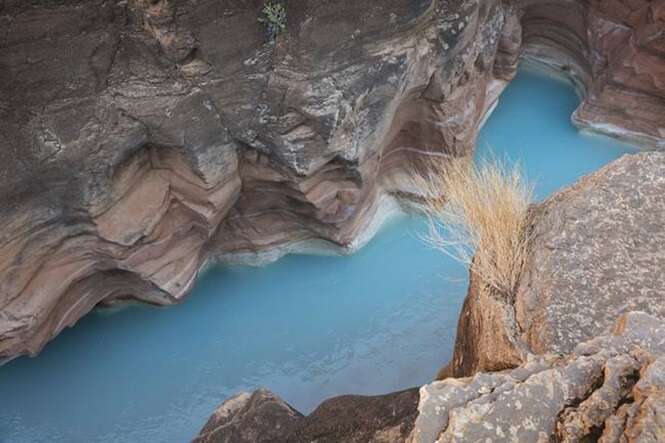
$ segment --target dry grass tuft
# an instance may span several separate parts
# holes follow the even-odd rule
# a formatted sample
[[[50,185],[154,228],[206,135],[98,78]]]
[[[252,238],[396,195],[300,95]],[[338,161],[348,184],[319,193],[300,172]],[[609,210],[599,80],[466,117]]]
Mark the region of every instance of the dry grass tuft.
[[[528,209],[532,199],[533,187],[525,179],[520,168],[495,159],[485,160],[476,165],[469,159],[457,159],[443,158],[429,164],[415,175],[416,185],[422,193],[424,211],[431,221],[429,234],[426,240],[435,247],[455,259],[465,264],[486,284],[507,297],[511,297],[515,292],[527,253],[528,239],[526,226]]]

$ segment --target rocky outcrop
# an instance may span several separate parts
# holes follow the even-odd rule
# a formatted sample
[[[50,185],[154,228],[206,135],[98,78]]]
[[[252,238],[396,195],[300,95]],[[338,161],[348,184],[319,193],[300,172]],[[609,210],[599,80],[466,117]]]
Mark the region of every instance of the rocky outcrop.
[[[617,317],[628,311],[641,310],[665,319],[665,281],[660,270],[665,268],[665,254],[662,249],[665,239],[665,153],[650,152],[623,157],[534,208],[532,215],[532,242],[515,298],[507,299],[479,289],[480,284],[474,276],[459,322],[454,357],[438,378],[468,376],[476,372],[514,367],[536,355],[550,353],[565,354],[572,351],[576,344],[595,336],[613,324]]]
[[[327,400],[308,416],[303,416],[269,391],[259,390],[252,393],[242,393],[222,404],[210,418],[198,436],[194,439],[194,443],[221,443],[306,442],[336,443],[341,442],[358,443],[363,442],[386,443],[404,441],[412,431],[417,412],[418,390],[413,389],[377,397],[353,396],[342,396]]]
[[[545,202],[534,217],[532,246],[514,303],[517,322],[523,338],[535,353],[549,352],[565,353],[571,351],[575,344],[594,336],[610,326],[620,314],[633,310],[644,311],[665,319],[665,279],[660,271],[665,268],[665,222],[665,153],[646,153],[632,156],[626,156]]]
[[[582,1],[518,0],[523,46],[521,56],[547,65],[554,70],[572,76],[584,100],[573,116],[573,122],[580,128],[603,133],[661,149],[665,148],[665,3],[661,0],[589,0]]]
[[[325,247],[348,253],[364,242],[385,214],[387,197],[405,191],[402,178],[419,155],[464,155],[472,149],[479,123],[512,72],[494,76],[496,49],[505,43],[502,33],[505,15],[500,1],[391,0],[379,2],[295,0],[288,2],[288,26],[274,44],[267,41],[265,30],[257,21],[263,2],[258,0],[231,2],[214,0],[44,1],[6,0],[0,3],[0,219],[0,361],[38,352],[47,341],[98,304],[132,299],[167,305],[183,299],[199,271],[210,260],[254,262],[274,258],[296,248]]]
[[[477,275],[470,273],[470,280],[467,294],[462,307],[458,321],[453,356],[446,366],[441,369],[437,375],[436,379],[444,379],[448,377],[464,377],[480,371],[497,371],[516,367],[526,360],[529,352],[524,343],[519,340],[515,320],[515,310],[512,303],[488,288],[483,288],[480,280]]]
[[[632,441],[659,442],[665,437],[665,321],[641,312],[632,312],[620,316],[612,331],[577,345],[571,353],[563,357],[550,354],[533,358],[516,368],[500,372],[480,373],[470,377],[433,382],[420,388],[376,397],[345,396],[327,400],[306,418],[268,391],[258,390],[251,394],[243,393],[221,404],[194,442],[351,442],[407,442],[411,443],[501,441],[537,442],[548,441],[594,441],[609,442]]]
[[[224,402],[212,415],[193,443],[223,442],[234,443],[254,443],[275,441],[291,432],[294,427],[302,420],[303,415],[291,407],[282,400],[269,391],[262,389],[250,393],[241,393]]]
[[[553,441],[573,442],[582,441],[616,442],[625,441],[656,442],[665,440],[665,323],[661,320],[643,313],[635,312],[622,315],[611,335],[603,335],[578,345],[570,355],[559,359],[549,356],[534,358],[516,369],[495,373],[481,373],[469,378],[447,380],[435,382],[420,389],[419,413],[408,441],[412,443],[467,441],[509,441],[530,442]]]

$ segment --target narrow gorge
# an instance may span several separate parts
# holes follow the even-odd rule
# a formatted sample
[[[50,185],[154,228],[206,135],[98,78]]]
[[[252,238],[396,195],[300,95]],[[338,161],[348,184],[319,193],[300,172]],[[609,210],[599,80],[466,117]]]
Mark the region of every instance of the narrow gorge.
[[[665,0],[385,0],[373,2],[284,0],[289,20],[273,42],[259,19],[264,0],[0,0],[0,221],[0,362],[38,355],[56,336],[97,307],[122,307],[135,301],[159,306],[180,304],[193,289],[200,273],[217,266],[263,265],[295,253],[350,255],[365,245],[385,224],[421,198],[411,176],[427,159],[469,157],[496,141],[481,134],[482,127],[528,126],[528,113],[487,122],[520,65],[571,81],[581,101],[570,117],[579,131],[613,137],[648,152],[626,156],[535,205],[531,211],[533,239],[517,292],[512,300],[494,296],[472,273],[451,360],[433,384],[383,397],[342,397],[328,401],[306,418],[267,390],[240,395],[221,406],[199,436],[200,441],[480,441],[483,422],[492,427],[494,441],[507,441],[499,418],[488,418],[490,402],[510,411],[514,401],[493,398],[521,390],[527,384],[558,386],[565,395],[545,401],[552,409],[513,426],[516,441],[538,441],[540,435],[572,442],[590,436],[616,441],[657,441],[665,435],[660,338],[665,310],[665,156],[665,23]],[[592,143],[608,148],[597,164],[543,190],[540,198],[631,149],[599,137]],[[506,131],[498,149],[522,149],[520,136]],[[612,396],[610,410],[593,414],[595,397]],[[616,363],[621,365],[616,383],[611,381]],[[560,159],[542,154],[541,161],[553,163]],[[635,440],[612,439],[623,432]]]

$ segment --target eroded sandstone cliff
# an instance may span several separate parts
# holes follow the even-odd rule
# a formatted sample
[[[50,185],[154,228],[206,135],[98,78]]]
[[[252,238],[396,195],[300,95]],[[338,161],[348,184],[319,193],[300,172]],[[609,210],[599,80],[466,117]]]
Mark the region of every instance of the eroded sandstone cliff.
[[[518,291],[512,299],[481,288],[479,279],[473,277],[461,316],[454,356],[439,380],[415,390],[368,398],[348,396],[328,400],[306,417],[265,391],[241,395],[221,405],[201,432],[196,441],[251,441],[272,438],[269,430],[280,429],[276,441],[406,441],[411,443],[497,441],[541,442],[548,441],[656,442],[665,439],[665,322],[665,281],[661,271],[665,266],[662,244],[665,238],[665,153],[652,152],[625,156],[533,208],[531,216],[532,240]]]
[[[481,119],[511,72],[495,76],[494,68],[505,17],[501,2],[398,0],[377,2],[293,0],[288,2],[288,26],[274,44],[267,41],[264,28],[257,21],[262,1],[20,1],[4,1],[0,6],[0,182],[2,234],[0,238],[0,360],[38,352],[47,341],[98,304],[130,299],[159,304],[177,303],[188,291],[201,267],[209,260],[258,260],[271,258],[313,240],[342,252],[351,251],[371,233],[389,195],[405,191],[402,178],[418,155],[458,155],[470,152]]]
[[[522,55],[571,76],[577,85],[583,101],[573,116],[573,121],[578,127],[634,141],[640,144],[661,149],[665,147],[665,63],[665,2],[648,0],[518,0],[524,50]]]

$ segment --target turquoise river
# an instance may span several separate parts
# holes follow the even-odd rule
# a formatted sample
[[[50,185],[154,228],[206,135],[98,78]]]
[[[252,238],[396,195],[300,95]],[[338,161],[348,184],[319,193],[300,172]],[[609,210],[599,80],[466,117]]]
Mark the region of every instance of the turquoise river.
[[[218,404],[237,392],[266,386],[306,414],[327,397],[345,393],[379,394],[427,383],[452,354],[458,315],[466,292],[467,270],[462,266],[422,243],[423,221],[405,216],[390,221],[366,247],[351,257],[288,256],[264,268],[228,267],[213,269],[201,276],[191,296],[182,305],[166,308],[135,306],[112,313],[95,311],[56,338],[37,358],[19,358],[0,368],[0,442],[32,442],[184,442],[192,439]],[[543,197],[633,149],[609,139],[580,135],[569,122],[579,100],[570,85],[538,74],[521,72],[502,95],[500,104],[484,126],[478,144],[478,156],[489,153],[520,162],[530,180],[535,180],[538,199]]]

